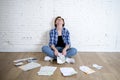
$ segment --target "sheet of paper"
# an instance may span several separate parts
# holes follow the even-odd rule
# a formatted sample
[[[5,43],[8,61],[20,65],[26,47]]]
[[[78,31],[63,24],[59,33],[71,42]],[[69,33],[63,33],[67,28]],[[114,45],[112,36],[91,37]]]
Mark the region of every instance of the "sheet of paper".
[[[50,76],[54,74],[54,73],[57,68],[58,67],[48,66],[44,66],[42,67],[41,67],[38,73],[38,75],[46,75]]]
[[[33,62],[29,63],[19,67],[21,69],[24,71],[27,71],[41,66],[39,63],[38,63]]]
[[[60,64],[61,64],[65,63],[66,59],[65,61],[65,56],[61,54],[63,53],[59,53],[57,57],[57,63]]]
[[[25,61],[31,59],[35,59],[33,57],[29,57],[29,58],[18,59],[13,61],[14,62],[18,62]]]
[[[91,65],[97,69],[100,69],[104,66],[100,66],[96,64]]]
[[[15,66],[20,66],[24,64],[23,62],[18,62],[20,63],[16,63]]]
[[[61,68],[60,69],[60,70],[64,77],[65,76],[71,76],[77,74],[77,72],[73,69],[75,68],[69,67],[63,67]]]
[[[96,72],[90,68],[86,66],[80,66],[79,69],[87,74],[90,74]]]

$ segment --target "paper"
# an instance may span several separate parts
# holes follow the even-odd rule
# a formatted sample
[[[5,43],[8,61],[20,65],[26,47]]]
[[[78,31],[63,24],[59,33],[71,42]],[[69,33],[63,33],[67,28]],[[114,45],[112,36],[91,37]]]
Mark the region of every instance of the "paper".
[[[31,59],[35,59],[33,57],[29,57],[29,58],[18,59],[13,61],[14,62],[18,62],[25,61]]]
[[[80,66],[79,69],[87,74],[90,74],[96,72],[90,68],[86,66]]]
[[[73,69],[75,68],[69,67],[63,67],[61,68],[60,69],[60,70],[64,77],[65,76],[71,76],[77,74],[77,72]]]
[[[100,69],[104,66],[100,66],[96,64],[93,64],[93,68],[94,66],[96,69]]]
[[[58,64],[62,64],[65,63],[65,56],[61,54],[63,53],[59,53],[57,57],[57,62]]]
[[[30,63],[31,62],[35,62],[39,61],[35,58],[31,59],[29,59],[26,61]]]
[[[24,71],[27,71],[41,66],[39,63],[38,63],[33,62],[29,63],[19,67],[21,69]]]
[[[15,66],[19,66],[23,65],[23,62],[18,62],[20,63],[16,63]]]
[[[41,67],[38,73],[38,75],[46,75],[50,76],[53,75],[54,71],[58,68],[56,67],[48,66],[44,66],[42,67]]]

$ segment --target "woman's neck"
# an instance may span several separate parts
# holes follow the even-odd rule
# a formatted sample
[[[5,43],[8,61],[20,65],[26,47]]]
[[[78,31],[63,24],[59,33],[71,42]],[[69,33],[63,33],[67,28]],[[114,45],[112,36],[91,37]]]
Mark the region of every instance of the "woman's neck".
[[[57,26],[57,30],[59,31],[62,30],[62,26]]]
[[[61,36],[62,34],[62,27],[58,26],[57,27],[58,36]]]

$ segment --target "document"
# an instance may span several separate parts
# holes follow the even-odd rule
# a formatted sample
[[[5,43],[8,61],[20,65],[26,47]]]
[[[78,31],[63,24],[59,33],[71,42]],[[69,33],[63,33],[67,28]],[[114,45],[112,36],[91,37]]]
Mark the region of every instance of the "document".
[[[32,57],[30,57],[28,58],[19,59],[12,61],[17,63],[18,62],[27,61],[25,60],[36,59]]]
[[[54,73],[57,68],[58,67],[48,66],[44,66],[42,67],[41,67],[38,73],[38,75],[46,75],[50,76],[54,74]]]
[[[60,70],[64,77],[65,76],[71,76],[77,74],[77,72],[73,69],[75,68],[69,67],[63,67],[61,68],[60,69]]]
[[[80,66],[79,69],[87,74],[90,74],[96,72],[90,68],[86,66]]]
[[[38,63],[33,62],[29,63],[19,67],[21,69],[24,71],[27,71],[41,66],[39,63]]]
[[[100,66],[96,64],[91,65],[97,69],[100,69],[104,66]]]
[[[65,63],[66,60],[64,55],[61,54],[63,53],[59,53],[57,57],[57,62],[58,64],[62,64]]]

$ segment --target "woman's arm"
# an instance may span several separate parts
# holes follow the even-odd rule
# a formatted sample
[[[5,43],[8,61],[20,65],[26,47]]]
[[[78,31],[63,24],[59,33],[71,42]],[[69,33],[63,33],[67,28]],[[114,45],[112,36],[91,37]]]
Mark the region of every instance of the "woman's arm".
[[[54,53],[57,57],[58,55],[58,50],[55,48],[54,43],[54,36],[55,36],[54,32],[55,34],[54,30],[51,30],[49,34],[50,39],[49,41],[49,45],[54,51]]]
[[[58,52],[59,53],[57,49],[56,49],[54,45],[51,45],[51,47],[54,51],[54,53],[57,57],[58,56]]]
[[[70,34],[68,30],[64,30],[66,31],[66,38],[65,36],[66,41],[66,45],[62,52],[62,53],[64,56],[68,53],[66,52],[68,48],[69,49],[71,44],[70,41]]]
[[[67,54],[66,50],[67,52],[67,48],[68,50],[70,46],[68,45],[66,45],[62,52],[62,53],[64,56]]]

